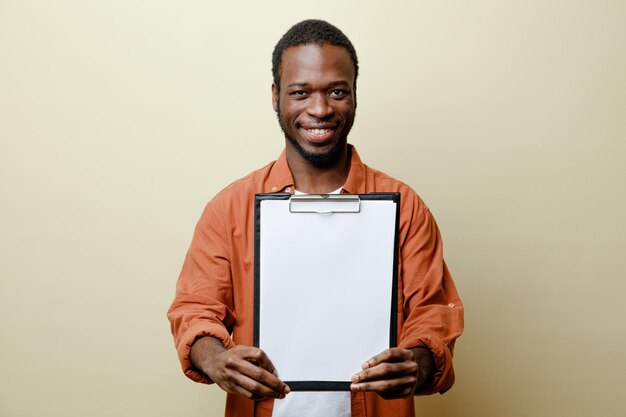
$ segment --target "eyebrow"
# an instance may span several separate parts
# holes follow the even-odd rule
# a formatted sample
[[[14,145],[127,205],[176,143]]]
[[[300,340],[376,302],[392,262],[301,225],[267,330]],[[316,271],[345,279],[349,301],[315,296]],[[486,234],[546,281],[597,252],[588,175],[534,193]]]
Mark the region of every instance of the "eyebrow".
[[[302,87],[307,86],[310,84],[303,82],[297,82],[295,83],[290,84],[286,87]]]
[[[310,85],[310,83],[302,82],[296,82],[294,83],[290,84],[286,87],[288,88],[295,87],[305,87]],[[350,84],[346,81],[334,81],[329,84],[331,86],[346,85]]]

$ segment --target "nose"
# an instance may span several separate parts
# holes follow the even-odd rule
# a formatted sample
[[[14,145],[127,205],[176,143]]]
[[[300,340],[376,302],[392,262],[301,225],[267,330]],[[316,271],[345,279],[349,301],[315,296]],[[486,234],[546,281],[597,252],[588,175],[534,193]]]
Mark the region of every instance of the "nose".
[[[307,113],[311,116],[320,119],[326,118],[334,113],[334,108],[330,104],[329,99],[323,92],[318,94],[313,94],[310,98],[307,108]]]

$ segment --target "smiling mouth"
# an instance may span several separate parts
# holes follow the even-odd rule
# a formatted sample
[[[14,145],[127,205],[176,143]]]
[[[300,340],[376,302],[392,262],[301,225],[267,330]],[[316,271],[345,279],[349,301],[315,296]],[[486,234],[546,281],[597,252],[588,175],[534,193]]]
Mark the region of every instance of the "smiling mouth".
[[[313,135],[320,136],[321,136],[325,135],[333,130],[334,129],[324,128],[326,129],[312,128],[305,128],[306,131]]]
[[[322,146],[328,144],[332,139],[334,135],[336,128],[309,128],[303,127],[302,129],[308,142],[314,145],[318,146]]]

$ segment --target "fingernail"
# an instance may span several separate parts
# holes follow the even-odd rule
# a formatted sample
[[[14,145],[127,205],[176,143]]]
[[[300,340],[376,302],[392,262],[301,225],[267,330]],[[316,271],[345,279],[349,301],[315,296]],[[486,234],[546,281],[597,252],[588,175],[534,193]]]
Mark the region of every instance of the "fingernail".
[[[358,382],[359,377],[358,376],[357,374],[356,374],[352,376],[351,380],[354,382]]]
[[[369,367],[369,363],[367,362],[365,362],[361,365],[362,369],[365,369]]]
[[[290,390],[289,386],[286,385],[284,391],[283,389],[284,394],[287,394],[292,391]]]

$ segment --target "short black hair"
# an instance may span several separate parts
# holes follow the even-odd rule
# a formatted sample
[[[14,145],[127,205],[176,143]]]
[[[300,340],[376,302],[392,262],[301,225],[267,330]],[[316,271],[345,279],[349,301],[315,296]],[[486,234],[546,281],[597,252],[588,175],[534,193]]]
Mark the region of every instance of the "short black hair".
[[[274,84],[279,92],[280,90],[280,68],[284,51],[290,47],[309,44],[326,44],[343,47],[347,50],[354,66],[355,74],[355,87],[358,74],[358,61],[355,49],[348,37],[339,29],[333,25],[323,20],[309,19],[300,22],[291,27],[282,37],[278,42],[274,48],[272,56],[272,71]]]

